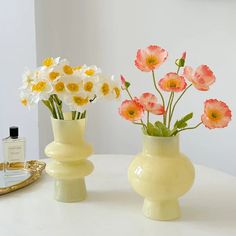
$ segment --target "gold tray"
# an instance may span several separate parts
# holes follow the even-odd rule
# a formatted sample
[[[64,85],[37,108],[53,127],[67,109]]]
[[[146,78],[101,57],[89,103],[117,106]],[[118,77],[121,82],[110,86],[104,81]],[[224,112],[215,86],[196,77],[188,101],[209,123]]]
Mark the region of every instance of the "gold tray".
[[[25,163],[24,170],[26,170],[29,174],[30,176],[21,182],[14,184],[10,186],[0,188],[0,195],[6,194],[17,190],[23,188],[36,181],[41,176],[42,172],[45,168],[46,167],[46,163],[36,160],[30,160],[32,161],[28,161]],[[10,165],[11,169],[17,169],[20,167],[22,167],[22,163],[11,163]],[[3,170],[3,163],[0,163],[0,170]]]

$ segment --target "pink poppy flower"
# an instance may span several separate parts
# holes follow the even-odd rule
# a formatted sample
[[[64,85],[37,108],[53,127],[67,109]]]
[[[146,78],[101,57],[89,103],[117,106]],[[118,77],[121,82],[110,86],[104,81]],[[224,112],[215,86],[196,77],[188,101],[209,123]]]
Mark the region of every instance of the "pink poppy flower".
[[[204,104],[204,113],[201,117],[201,119],[203,123],[205,126],[206,127],[210,129],[219,128],[223,128],[227,126],[231,119],[231,111],[227,105],[223,102],[216,99],[208,99],[210,100],[206,100]]]
[[[164,78],[163,78],[159,81],[159,85],[162,90],[169,92],[179,92],[183,91],[186,87],[187,85],[183,76],[180,76],[176,73],[171,72],[171,73],[166,74]]]
[[[144,108],[147,111],[157,115],[162,115],[164,113],[164,109],[162,105],[157,103],[157,98],[154,94],[146,92],[147,93],[143,93],[138,100],[139,102]]]
[[[196,89],[200,90],[201,91],[205,91],[209,90],[209,86],[213,84],[214,83],[216,79],[214,74],[210,68],[206,65],[201,65],[194,71],[192,67],[188,66],[187,65],[184,69],[184,74],[183,72],[184,77],[190,81]]]
[[[162,64],[163,64],[166,59],[168,55],[168,52],[160,47],[151,45],[151,46],[148,47],[144,49],[139,49],[137,52],[135,63],[136,67],[142,71],[147,72],[149,72],[156,69],[157,68]]]
[[[124,77],[125,76],[120,75],[121,85],[124,90],[126,87],[126,81]]]
[[[161,104],[155,103],[150,103],[152,102],[148,103],[147,108],[146,106],[147,111],[151,112],[152,114],[159,115],[163,115],[165,111],[164,112],[164,108]]]
[[[133,122],[136,121],[140,120],[142,117],[144,112],[143,107],[142,105],[135,100],[127,100],[123,101],[119,109],[119,114],[124,118],[128,120]]]

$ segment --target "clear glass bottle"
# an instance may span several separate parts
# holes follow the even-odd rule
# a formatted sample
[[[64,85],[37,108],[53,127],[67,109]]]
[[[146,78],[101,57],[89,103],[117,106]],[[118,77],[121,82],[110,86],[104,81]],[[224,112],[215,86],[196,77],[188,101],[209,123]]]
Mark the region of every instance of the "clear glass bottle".
[[[25,139],[20,137],[19,136],[19,128],[15,126],[9,128],[9,130],[10,136],[6,138],[3,139],[3,144],[4,164],[4,175],[10,177],[14,177],[19,175],[24,174],[25,154]]]

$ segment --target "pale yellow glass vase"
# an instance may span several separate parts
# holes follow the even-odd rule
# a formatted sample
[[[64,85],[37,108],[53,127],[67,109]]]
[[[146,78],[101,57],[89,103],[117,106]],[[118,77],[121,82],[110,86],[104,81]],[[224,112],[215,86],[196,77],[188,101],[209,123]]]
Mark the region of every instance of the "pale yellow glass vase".
[[[180,209],[178,201],[178,198],[188,191],[191,187],[194,181],[195,171],[191,162],[179,149],[179,136],[169,137],[156,137],[144,135],[143,138],[143,149],[141,153],[137,155],[130,165],[128,171],[128,178],[134,190],[144,198],[143,212],[145,216],[154,220],[173,220],[180,217]]]
[[[85,199],[87,194],[85,182],[84,177],[90,174],[94,168],[92,163],[87,159],[93,152],[92,146],[86,142],[84,138],[85,126],[85,119],[73,120],[72,119],[71,113],[65,113],[64,116],[65,120],[60,120],[51,118],[52,126],[54,137],[54,141],[46,146],[45,151],[46,155],[53,159],[46,165],[46,171],[50,176],[54,178],[55,186],[55,199],[59,201],[66,202],[76,202],[81,201]]]

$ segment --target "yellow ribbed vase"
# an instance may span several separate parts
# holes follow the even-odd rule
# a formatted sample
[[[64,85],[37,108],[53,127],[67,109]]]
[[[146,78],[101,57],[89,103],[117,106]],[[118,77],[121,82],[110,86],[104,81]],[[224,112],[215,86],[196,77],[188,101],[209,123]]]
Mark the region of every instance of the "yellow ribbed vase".
[[[71,113],[65,113],[64,116],[65,120],[60,120],[51,118],[52,127],[54,136],[54,141],[46,146],[45,150],[45,154],[52,159],[46,167],[46,171],[50,176],[54,178],[55,186],[55,199],[59,201],[66,202],[74,202],[81,201],[85,199],[87,194],[85,182],[84,177],[90,174],[93,170],[93,165],[87,158],[93,153],[93,149],[91,145],[86,142],[84,138],[85,126],[85,119],[73,120],[71,118]]]
[[[128,170],[128,178],[134,190],[144,198],[143,212],[145,216],[154,220],[173,220],[180,217],[180,206],[179,208],[178,198],[187,192],[191,187],[194,181],[195,172],[192,164],[188,157],[179,151],[179,136],[169,137],[156,137],[144,135],[143,138],[143,149],[141,153],[137,155],[131,163]]]

